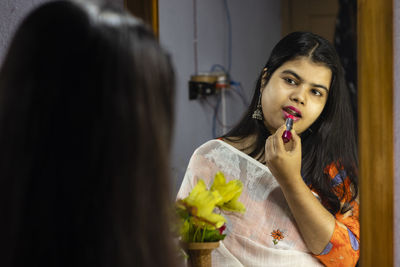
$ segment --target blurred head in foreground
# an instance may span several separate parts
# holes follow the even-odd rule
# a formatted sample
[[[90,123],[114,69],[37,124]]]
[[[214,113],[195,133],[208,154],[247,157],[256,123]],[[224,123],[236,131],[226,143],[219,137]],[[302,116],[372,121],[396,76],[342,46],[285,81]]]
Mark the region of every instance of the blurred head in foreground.
[[[169,175],[168,162],[173,114],[174,73],[168,56],[160,46],[149,28],[136,18],[112,5],[102,3],[58,1],[43,4],[26,17],[15,34],[0,72],[0,213],[2,218],[0,224],[0,266],[174,266],[174,249],[171,243],[169,220]]]

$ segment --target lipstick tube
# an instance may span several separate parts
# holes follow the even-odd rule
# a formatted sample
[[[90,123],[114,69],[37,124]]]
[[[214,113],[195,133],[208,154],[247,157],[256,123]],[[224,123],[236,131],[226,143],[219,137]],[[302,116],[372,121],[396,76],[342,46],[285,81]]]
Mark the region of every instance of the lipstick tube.
[[[293,126],[293,119],[289,117],[286,120],[286,129],[283,134],[282,137],[284,143],[285,143],[289,142],[292,138],[292,136],[291,132],[290,132]]]

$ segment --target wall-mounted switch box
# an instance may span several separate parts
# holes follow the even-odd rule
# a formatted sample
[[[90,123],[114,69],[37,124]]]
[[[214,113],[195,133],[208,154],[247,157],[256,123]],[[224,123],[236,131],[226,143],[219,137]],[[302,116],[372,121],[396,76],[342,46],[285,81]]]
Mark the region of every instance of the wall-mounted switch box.
[[[192,75],[189,83],[189,100],[193,100],[202,97],[204,97],[215,94],[218,89],[226,88],[228,86],[220,86],[228,83],[227,82],[226,75],[223,73],[203,73],[205,74]]]
[[[213,83],[203,82],[193,81],[189,81],[189,99],[192,100],[205,96],[215,94],[215,84]]]

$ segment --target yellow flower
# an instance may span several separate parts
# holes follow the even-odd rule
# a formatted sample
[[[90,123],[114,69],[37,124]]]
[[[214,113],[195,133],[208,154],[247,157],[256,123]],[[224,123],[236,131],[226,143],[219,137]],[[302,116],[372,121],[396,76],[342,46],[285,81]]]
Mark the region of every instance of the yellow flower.
[[[222,172],[218,172],[215,176],[214,181],[210,189],[213,192],[218,192],[222,196],[221,200],[216,203],[216,205],[225,210],[232,211],[244,212],[245,210],[243,203],[239,202],[238,199],[242,193],[243,183],[239,180],[233,180],[226,183],[226,180]]]
[[[215,208],[217,203],[221,201],[222,199],[221,195],[216,191],[212,192],[207,189],[204,181],[200,179],[189,195],[179,203],[185,206],[188,210],[191,215],[194,216],[194,219],[197,223],[202,224],[204,223],[205,226],[211,226],[217,228],[221,227],[226,221],[224,217],[220,215],[213,212]]]

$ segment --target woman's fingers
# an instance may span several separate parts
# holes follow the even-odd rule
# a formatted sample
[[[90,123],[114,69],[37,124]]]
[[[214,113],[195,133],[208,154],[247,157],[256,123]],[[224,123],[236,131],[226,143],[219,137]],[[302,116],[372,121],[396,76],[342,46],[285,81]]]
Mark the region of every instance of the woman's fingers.
[[[294,129],[291,130],[292,138],[289,145],[284,143],[282,137],[283,133],[286,131],[286,127],[287,126],[283,125],[277,129],[275,133],[267,138],[265,147],[266,159],[268,158],[270,159],[274,154],[275,156],[283,152],[293,152],[297,149],[300,144],[300,148],[301,146],[301,140],[300,138],[297,134]]]
[[[281,151],[285,150],[285,149],[282,137],[283,133],[286,131],[286,127],[287,126],[283,125],[281,127],[277,129],[276,133],[274,135],[274,143],[276,150],[277,151]]]

